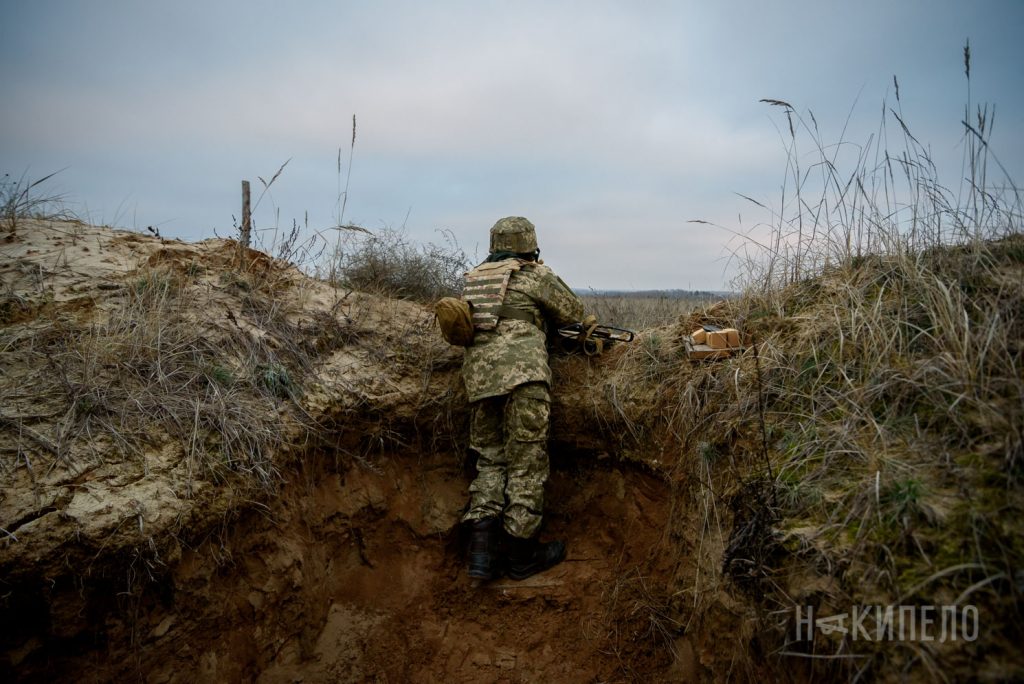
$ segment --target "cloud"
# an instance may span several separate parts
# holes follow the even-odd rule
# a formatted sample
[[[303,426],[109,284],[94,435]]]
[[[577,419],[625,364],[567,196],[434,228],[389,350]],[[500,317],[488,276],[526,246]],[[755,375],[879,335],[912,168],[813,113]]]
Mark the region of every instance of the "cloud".
[[[989,13],[953,2],[866,2],[842,7],[804,0],[782,3],[620,2],[309,2],[295,7],[274,2],[149,4],[115,0],[104,3],[19,3],[0,30],[0,74],[8,88],[0,105],[0,155],[6,172],[31,166],[45,172],[71,164],[63,182],[91,205],[116,214],[127,199],[141,226],[173,220],[183,236],[202,237],[230,226],[240,178],[269,177],[285,159],[293,159],[258,218],[264,225],[310,214],[316,225],[327,225],[336,211],[338,148],[347,162],[353,113],[359,120],[346,218],[375,226],[407,224],[414,238],[434,239],[436,227],[452,228],[460,241],[474,246],[497,216],[523,213],[544,227],[545,252],[565,263],[570,275],[595,286],[678,287],[681,260],[696,280],[722,279],[721,255],[726,254],[729,232],[685,222],[699,218],[730,227],[755,221],[758,210],[734,192],[771,204],[786,173],[785,121],[780,111],[757,102],[762,96],[788,99],[804,117],[813,109],[825,144],[836,142],[860,93],[845,139],[860,144],[879,131],[882,97],[893,107],[892,75],[900,76],[903,112],[917,135],[956,171],[964,93],[959,51],[968,32],[976,53],[975,101],[999,100],[996,137],[1004,164],[1024,174],[1024,105],[1015,69],[1024,53],[1012,30],[1024,14],[1019,3],[994,3]]]

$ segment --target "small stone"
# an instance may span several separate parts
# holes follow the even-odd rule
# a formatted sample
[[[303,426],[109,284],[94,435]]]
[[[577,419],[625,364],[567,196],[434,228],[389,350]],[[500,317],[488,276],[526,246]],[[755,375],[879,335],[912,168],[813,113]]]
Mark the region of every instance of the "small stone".
[[[150,633],[150,638],[158,639],[164,636],[170,629],[176,620],[176,615],[169,615],[162,620]]]

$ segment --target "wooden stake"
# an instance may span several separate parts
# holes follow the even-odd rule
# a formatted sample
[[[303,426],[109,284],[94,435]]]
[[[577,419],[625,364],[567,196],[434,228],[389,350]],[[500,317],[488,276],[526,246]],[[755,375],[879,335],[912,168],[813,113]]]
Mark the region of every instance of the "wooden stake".
[[[250,247],[251,239],[251,219],[250,196],[250,183],[246,180],[242,180],[242,220],[240,240],[241,246],[246,248]]]

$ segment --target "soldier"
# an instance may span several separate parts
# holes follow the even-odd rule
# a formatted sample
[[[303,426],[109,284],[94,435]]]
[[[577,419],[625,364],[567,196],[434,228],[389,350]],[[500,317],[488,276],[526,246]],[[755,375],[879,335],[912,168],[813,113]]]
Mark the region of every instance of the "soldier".
[[[490,230],[490,252],[486,261],[467,273],[463,298],[470,303],[475,333],[473,342],[465,351],[463,374],[471,410],[470,445],[478,454],[478,475],[470,486],[470,506],[462,521],[470,524],[469,577],[486,581],[498,573],[499,538],[503,533],[508,576],[519,581],[563,561],[567,549],[562,541],[542,543],[537,539],[543,511],[543,487],[550,471],[546,446],[550,408],[551,373],[548,363],[546,336],[549,325],[559,327],[583,320],[584,309],[580,298],[548,267],[540,261],[534,225],[522,216],[500,219]]]

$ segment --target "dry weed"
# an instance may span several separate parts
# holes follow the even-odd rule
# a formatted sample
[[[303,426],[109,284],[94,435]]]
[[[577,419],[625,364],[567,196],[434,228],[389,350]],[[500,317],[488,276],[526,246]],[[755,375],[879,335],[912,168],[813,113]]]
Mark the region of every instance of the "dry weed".
[[[808,646],[791,643],[793,606],[810,604],[839,613],[856,605],[898,605],[905,600],[932,605],[970,600],[981,606],[990,626],[977,645],[998,672],[1021,672],[1011,645],[1022,635],[1020,571],[1024,546],[1017,522],[1024,511],[1019,485],[1024,474],[1024,277],[1021,194],[1007,177],[997,184],[989,174],[991,117],[984,107],[965,116],[966,182],[956,192],[942,186],[926,149],[908,128],[896,102],[882,121],[883,135],[862,146],[824,144],[812,114],[805,120],[788,103],[772,101],[787,114],[787,176],[781,202],[760,234],[745,235],[734,251],[743,266],[739,297],[693,311],[676,324],[642,330],[633,344],[596,361],[557,361],[559,385],[580,384],[605,444],[664,473],[687,494],[699,523],[694,582],[691,621],[714,604],[706,597],[728,584],[746,586],[757,600],[762,640],[784,653]],[[822,640],[816,647],[810,668],[812,676],[891,672],[895,668],[948,669],[964,662],[965,654],[948,644],[918,654],[897,643],[854,644]],[[739,327],[753,343],[745,354],[718,363],[692,364],[682,352],[681,338],[703,322]],[[893,126],[903,148],[893,153],[885,148],[885,126]]]

